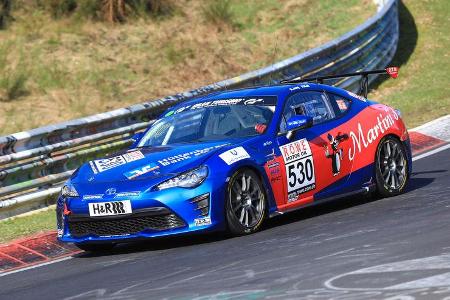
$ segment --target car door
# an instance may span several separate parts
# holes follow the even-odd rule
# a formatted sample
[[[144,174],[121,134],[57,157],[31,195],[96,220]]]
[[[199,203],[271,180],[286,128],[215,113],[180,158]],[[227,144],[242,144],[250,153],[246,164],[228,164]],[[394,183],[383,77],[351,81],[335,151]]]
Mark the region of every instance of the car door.
[[[345,150],[348,146],[348,134],[339,131],[341,121],[330,98],[322,91],[303,91],[289,96],[284,107],[277,139],[280,161],[284,167],[283,177],[285,189],[284,203],[278,209],[283,210],[288,210],[314,201],[317,193],[331,187],[334,188],[343,184],[351,172],[352,163],[349,159],[344,160]],[[302,114],[307,115],[313,118],[313,127],[296,131],[290,139],[287,138],[285,127],[286,121],[292,116]]]

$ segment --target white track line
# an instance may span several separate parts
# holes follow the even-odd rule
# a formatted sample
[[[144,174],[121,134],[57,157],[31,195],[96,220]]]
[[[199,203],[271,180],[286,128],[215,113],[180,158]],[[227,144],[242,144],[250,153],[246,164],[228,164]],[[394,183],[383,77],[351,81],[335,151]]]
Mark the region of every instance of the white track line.
[[[0,277],[1,277],[24,271],[36,268],[43,266],[49,265],[51,264],[60,262],[72,259],[74,257],[72,256],[68,256],[59,259],[43,263],[34,265],[20,269],[15,270],[3,273],[0,273]]]
[[[0,277],[1,277],[28,270],[60,262],[69,260],[73,258],[73,256],[69,256],[63,258],[52,261],[51,261],[44,263],[35,265],[12,271],[3,273],[0,273]],[[414,159],[411,160],[415,161],[432,155],[445,150],[450,149],[450,144],[446,144],[448,145],[445,145],[425,153],[419,155],[412,158]]]
[[[449,144],[442,146],[433,150],[429,151],[419,155],[412,158],[412,161],[415,161],[429,156],[445,150],[450,148],[450,144]]]

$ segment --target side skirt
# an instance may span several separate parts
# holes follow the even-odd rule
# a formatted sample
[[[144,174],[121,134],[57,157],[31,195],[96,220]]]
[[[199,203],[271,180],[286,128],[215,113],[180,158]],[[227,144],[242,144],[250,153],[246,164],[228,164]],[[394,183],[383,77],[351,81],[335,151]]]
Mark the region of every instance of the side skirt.
[[[344,198],[355,195],[364,195],[369,193],[375,190],[376,188],[375,184],[371,184],[373,185],[363,187],[360,189],[350,192],[323,199],[317,200],[311,203],[306,204],[303,206],[297,207],[289,210],[283,211],[275,211],[269,215],[269,218],[275,217],[280,215],[308,207],[333,201],[339,199]]]

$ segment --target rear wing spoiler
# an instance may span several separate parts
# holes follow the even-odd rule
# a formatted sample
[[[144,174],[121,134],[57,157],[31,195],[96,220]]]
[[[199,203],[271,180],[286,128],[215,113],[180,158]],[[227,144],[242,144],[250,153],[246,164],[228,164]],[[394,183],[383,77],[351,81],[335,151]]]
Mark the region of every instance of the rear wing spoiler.
[[[398,77],[399,67],[388,67],[385,69],[374,70],[368,71],[363,71],[350,73],[331,75],[325,76],[311,77],[307,77],[303,78],[301,77],[289,80],[283,80],[279,83],[286,84],[291,84],[306,82],[311,82],[324,83],[325,80],[357,76],[361,76],[360,88],[358,94],[366,98],[368,93],[368,76],[374,74],[387,74],[394,79]]]

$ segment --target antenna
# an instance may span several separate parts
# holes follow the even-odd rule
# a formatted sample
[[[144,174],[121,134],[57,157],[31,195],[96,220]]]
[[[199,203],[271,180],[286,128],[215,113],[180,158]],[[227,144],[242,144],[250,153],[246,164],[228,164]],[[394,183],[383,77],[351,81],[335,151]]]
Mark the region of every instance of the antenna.
[[[272,64],[271,62],[272,70],[270,76],[270,81],[269,85],[272,85],[273,81],[273,75],[275,68],[274,66],[275,62],[276,55],[278,42],[278,37],[277,35],[275,42],[274,50],[272,56]]]

